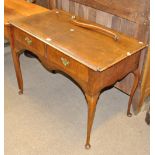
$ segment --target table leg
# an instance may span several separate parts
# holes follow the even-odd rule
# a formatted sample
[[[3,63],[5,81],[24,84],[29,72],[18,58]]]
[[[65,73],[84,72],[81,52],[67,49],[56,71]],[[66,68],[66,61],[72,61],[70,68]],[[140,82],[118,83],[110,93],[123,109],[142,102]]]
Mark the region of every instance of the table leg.
[[[133,96],[138,85],[138,84],[140,77],[140,73],[138,68],[137,70],[136,70],[133,72],[134,76],[134,81],[133,86],[131,90],[129,101],[128,103],[127,116],[130,117],[132,116],[132,113],[130,112],[132,101]]]
[[[23,82],[22,75],[20,65],[19,55],[20,57],[19,53],[16,53],[18,52],[14,49],[12,50],[12,54],[15,70],[17,79],[19,90],[19,95],[23,94]]]
[[[93,122],[96,108],[97,103],[99,96],[99,94],[91,96],[87,94],[85,94],[87,102],[88,108],[88,113],[87,128],[87,137],[86,141],[85,148],[88,149],[91,147],[90,142],[90,136]]]

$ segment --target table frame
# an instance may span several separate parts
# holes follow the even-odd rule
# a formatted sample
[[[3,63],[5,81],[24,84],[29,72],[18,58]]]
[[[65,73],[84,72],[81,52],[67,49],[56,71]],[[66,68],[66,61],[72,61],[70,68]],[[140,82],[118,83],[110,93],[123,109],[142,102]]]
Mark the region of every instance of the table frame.
[[[137,87],[140,76],[138,65],[140,53],[140,51],[135,54],[134,53],[131,57],[127,57],[126,60],[120,62],[115,65],[109,69],[106,70],[102,72],[94,71],[93,70],[88,68],[89,79],[88,82],[84,82],[75,76],[74,76],[70,74],[66,73],[65,69],[60,68],[54,64],[49,62],[46,58],[39,55],[38,53],[38,57],[41,61],[44,66],[49,70],[56,71],[54,70],[59,70],[65,73],[71,77],[82,89],[85,95],[87,103],[88,109],[87,131],[87,134],[85,148],[88,149],[91,147],[90,142],[90,136],[96,109],[97,102],[99,98],[101,90],[109,86],[113,85],[118,81],[125,77],[128,73],[133,73],[134,77],[135,77],[128,104],[127,112],[127,116],[131,117],[132,115],[130,111],[133,96],[135,91]],[[23,94],[23,81],[21,69],[20,64],[20,55],[25,47],[21,47],[23,46],[21,44],[18,48],[15,44],[16,40],[14,39],[16,34],[14,34],[14,26],[10,26],[11,41],[12,55],[16,74],[18,85],[19,91],[19,95]],[[118,73],[113,71],[127,64],[129,69],[129,70],[125,71],[125,70]],[[110,74],[108,73],[113,74],[111,78],[104,75],[102,74]],[[46,50],[48,45],[45,44]],[[96,80],[97,76],[100,80]],[[101,82],[102,80],[104,81],[105,79],[105,82]],[[130,63],[126,64],[128,63],[126,62],[132,62]],[[100,78],[104,77],[104,79]],[[135,60],[134,62],[132,61]]]

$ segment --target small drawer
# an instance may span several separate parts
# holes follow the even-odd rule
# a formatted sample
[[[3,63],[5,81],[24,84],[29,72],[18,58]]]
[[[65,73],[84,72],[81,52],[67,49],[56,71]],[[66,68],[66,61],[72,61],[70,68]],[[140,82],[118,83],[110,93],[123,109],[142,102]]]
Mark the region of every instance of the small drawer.
[[[52,49],[54,48],[48,46],[47,49],[47,58],[49,62],[49,63],[53,63],[57,65],[60,69],[61,67],[61,71],[63,71],[69,74],[75,76],[73,77],[79,78],[79,79],[87,82],[88,80],[88,68],[82,64],[70,57],[60,52],[55,49]]]
[[[44,44],[44,43],[30,35],[23,31],[17,28],[14,28],[14,35],[15,41],[20,42],[22,45],[23,46],[25,47],[22,47],[33,52],[37,55],[38,54],[42,56],[44,56],[45,51]]]

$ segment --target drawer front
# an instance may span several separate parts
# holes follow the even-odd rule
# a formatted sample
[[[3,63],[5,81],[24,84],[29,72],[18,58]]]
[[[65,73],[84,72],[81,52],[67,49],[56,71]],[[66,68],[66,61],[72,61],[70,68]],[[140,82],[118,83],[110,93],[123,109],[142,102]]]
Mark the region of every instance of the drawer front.
[[[50,62],[56,64],[56,66],[58,66],[63,71],[67,73],[68,74],[72,75],[74,77],[79,78],[79,79],[84,81],[87,82],[88,80],[88,68],[82,64],[78,62],[72,58],[56,50],[51,47],[48,46],[47,49],[47,58],[49,62],[50,64]]]
[[[15,41],[20,42],[22,44],[23,48],[24,48],[33,52],[37,55],[38,54],[42,56],[44,56],[45,51],[45,47],[44,43],[30,35],[17,28],[14,28],[14,35]]]

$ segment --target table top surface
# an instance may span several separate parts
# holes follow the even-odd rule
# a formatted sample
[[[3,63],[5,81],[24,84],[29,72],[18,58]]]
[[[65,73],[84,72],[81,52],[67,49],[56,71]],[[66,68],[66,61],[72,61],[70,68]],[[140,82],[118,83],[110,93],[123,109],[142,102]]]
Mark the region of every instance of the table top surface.
[[[58,50],[63,53],[71,57],[79,62],[96,71],[102,71],[121,61],[127,57],[137,52],[146,47],[146,45],[134,39],[110,29],[107,29],[118,34],[119,38],[117,41],[112,38],[108,36],[95,31],[74,25],[71,21],[72,15],[63,11],[57,10],[51,10],[53,11],[48,11],[38,14],[16,20],[11,20],[10,23],[15,26],[24,31],[35,37]]]
[[[8,21],[11,20],[16,19],[22,17],[24,17],[32,15],[43,12],[49,10],[45,8],[31,3],[26,2],[25,0],[5,0],[4,3],[4,24],[8,24]]]

